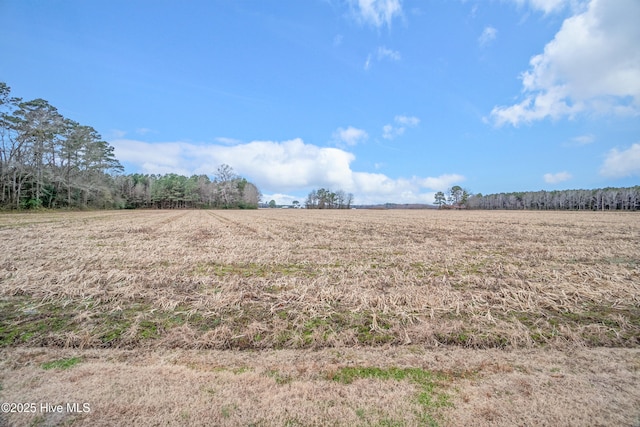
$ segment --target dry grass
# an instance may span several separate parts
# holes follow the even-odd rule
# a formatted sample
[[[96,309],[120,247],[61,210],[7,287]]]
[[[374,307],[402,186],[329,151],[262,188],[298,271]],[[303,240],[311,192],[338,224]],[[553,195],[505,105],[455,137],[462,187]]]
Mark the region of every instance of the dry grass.
[[[139,212],[9,215],[0,217],[2,240],[0,268],[0,302],[4,311],[0,339],[3,345],[21,344],[91,348],[148,346],[221,349],[312,348],[358,345],[403,344],[439,345],[454,344],[469,347],[531,347],[539,344],[636,347],[640,342],[640,222],[634,214],[490,212],[342,211],[264,211],[242,212],[179,211]]]
[[[0,215],[0,345],[6,358],[0,379],[2,400],[33,398],[95,402],[93,413],[66,419],[81,424],[117,424],[118,416],[161,420],[147,424],[193,424],[250,425],[312,425],[531,424],[631,424],[640,422],[638,384],[640,319],[640,218],[630,213],[563,212],[315,211],[262,210],[258,211],[134,211]],[[370,370],[349,385],[334,380],[347,365]],[[40,364],[57,360],[79,356],[83,361],[67,369],[43,370]],[[59,419],[10,416],[11,423],[56,423]],[[414,368],[422,369],[434,382],[418,382]],[[104,389],[96,387],[103,380],[110,386]]]
[[[17,348],[0,351],[1,400],[12,402],[89,403],[91,412],[84,414],[63,413],[5,414],[6,425],[17,426],[65,425],[90,426],[137,425],[250,426],[422,426],[426,425],[483,426],[545,425],[550,426],[637,426],[640,421],[640,352],[636,349],[575,349],[570,352],[547,349],[519,350],[438,348],[406,347],[305,350],[263,350],[259,352],[219,350],[172,350],[134,351],[111,349],[94,350]],[[408,379],[391,379],[364,375],[347,384],[334,379],[344,367],[373,367],[377,370],[422,370],[434,373],[433,402],[444,393],[447,397],[444,405],[420,403],[419,398],[425,387]],[[69,360],[80,356],[82,361],[67,369],[43,369],[46,363]]]

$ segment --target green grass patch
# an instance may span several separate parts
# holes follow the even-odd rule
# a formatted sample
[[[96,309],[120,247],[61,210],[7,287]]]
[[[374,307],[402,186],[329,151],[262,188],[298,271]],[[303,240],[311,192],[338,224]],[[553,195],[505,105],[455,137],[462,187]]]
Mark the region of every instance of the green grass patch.
[[[640,342],[640,309],[632,306],[624,307],[616,307],[588,302],[571,311],[557,311],[549,310],[541,312],[511,312],[508,321],[516,321],[528,328],[530,337],[536,344],[543,345],[553,339],[560,338],[569,330],[575,331],[585,344],[589,346],[637,346]],[[600,331],[597,333],[593,333],[594,328]]]
[[[237,410],[237,405],[233,404],[229,405],[223,405],[221,408],[221,413],[222,417],[226,419],[231,417],[233,413]]]
[[[47,370],[55,369],[64,370],[68,369],[76,365],[81,362],[81,358],[77,357],[71,357],[73,358],[61,359],[52,361],[41,364],[42,369]]]
[[[284,374],[281,372],[277,370],[270,370],[266,372],[267,376],[274,379],[276,383],[276,384],[281,385],[292,383],[293,379],[290,375],[286,374]]]
[[[422,409],[422,413],[418,414],[423,425],[438,425],[437,418],[438,409],[443,407],[452,406],[450,395],[442,390],[442,383],[449,378],[441,373],[436,373],[419,368],[402,368],[392,367],[388,368],[370,367],[344,367],[329,376],[329,379],[335,381],[345,384],[350,384],[359,379],[364,379],[368,378],[383,381],[407,381],[416,385],[419,390],[415,398]],[[382,425],[397,425],[392,423]]]
[[[387,317],[382,315],[377,315],[374,323],[374,314],[368,311],[364,312],[335,312],[326,317],[319,317],[311,318],[304,323],[301,328],[297,328],[297,332],[302,335],[302,341],[305,346],[320,345],[327,342],[335,335],[347,330],[355,331],[358,343],[364,345],[381,345],[393,342],[397,338],[390,332],[391,324]]]
[[[0,300],[0,347],[22,344],[31,342],[46,343],[52,336],[76,329],[72,314],[61,305],[52,303],[41,305],[34,301],[24,297],[17,297]]]
[[[175,310],[154,310],[150,304],[142,302],[132,303],[115,310],[106,305],[97,304],[93,301],[56,301],[45,304],[31,297],[20,295],[0,299],[0,347],[24,345],[49,346],[68,345],[68,336],[89,335],[93,338],[95,345],[103,347],[117,347],[123,345],[131,346],[140,341],[158,339],[170,329],[187,324],[202,332],[215,328],[221,323],[221,318],[206,317],[197,312],[188,311],[183,307],[179,307]]]

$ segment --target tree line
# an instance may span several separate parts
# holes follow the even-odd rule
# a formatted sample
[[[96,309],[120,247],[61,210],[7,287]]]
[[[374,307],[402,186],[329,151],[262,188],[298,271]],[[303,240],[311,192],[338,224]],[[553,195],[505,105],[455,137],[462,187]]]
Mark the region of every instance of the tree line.
[[[341,190],[334,192],[328,189],[320,188],[321,189],[311,191],[308,196],[305,202],[306,209],[350,209],[354,199],[353,193],[347,193]]]
[[[115,188],[120,196],[117,207],[130,209],[139,208],[158,208],[162,209],[181,208],[211,208],[234,209],[257,209],[261,195],[257,187],[243,178],[234,174],[230,166],[223,164],[218,168],[213,181],[206,175],[194,175],[190,177],[174,174],[157,175],[151,174],[134,174],[117,176],[113,178]]]
[[[633,211],[640,210],[640,186],[625,188],[606,188],[590,190],[565,190],[503,193],[486,195],[478,194],[469,196],[465,202],[465,206],[470,209],[515,209],[538,210],[628,210]]]
[[[64,117],[57,109],[44,99],[25,101],[21,98],[11,96],[10,86],[0,81],[0,209],[69,208],[179,208],[202,207],[229,208],[257,208],[261,194],[255,185],[236,175],[228,165],[222,165],[218,169],[213,180],[205,175],[187,177],[174,174],[159,175],[121,174],[124,169],[114,154],[114,148],[107,143],[93,127],[84,125]]]
[[[113,149],[92,127],[82,125],[61,115],[56,108],[43,99],[27,101],[11,96],[9,87],[0,81],[0,206],[7,208],[26,208],[99,205],[103,208],[111,198],[108,172],[121,172],[123,168],[114,156]]]

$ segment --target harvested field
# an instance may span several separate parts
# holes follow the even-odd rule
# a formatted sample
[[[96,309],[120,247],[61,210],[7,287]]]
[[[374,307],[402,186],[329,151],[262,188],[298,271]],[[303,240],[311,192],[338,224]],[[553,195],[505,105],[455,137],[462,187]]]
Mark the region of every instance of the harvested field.
[[[90,413],[3,414],[0,425],[113,425],[132,420],[141,425],[531,425],[638,425],[640,416],[640,218],[634,213],[586,212],[362,211],[261,210],[257,211],[115,211],[0,215],[0,381],[2,402],[90,402]]]

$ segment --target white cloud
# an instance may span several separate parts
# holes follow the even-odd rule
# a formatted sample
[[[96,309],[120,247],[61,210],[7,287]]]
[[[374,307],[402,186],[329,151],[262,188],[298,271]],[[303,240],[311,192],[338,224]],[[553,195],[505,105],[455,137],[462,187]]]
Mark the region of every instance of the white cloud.
[[[127,132],[122,130],[116,129],[111,129],[110,131],[111,137],[119,139],[124,138],[124,137],[127,133]]]
[[[367,70],[370,68],[371,64],[371,54],[369,54],[365,62],[364,69]]]
[[[595,135],[591,134],[587,134],[583,135],[577,136],[571,139],[571,142],[575,145],[586,145],[590,144],[594,142],[596,138]]]
[[[275,193],[271,194],[263,194],[262,202],[267,203],[273,199],[277,205],[292,205],[294,201],[298,201],[302,205],[304,205],[305,199],[297,196],[279,193]]]
[[[317,184],[331,186],[350,180],[351,173],[350,164],[355,158],[353,154],[337,148],[321,147],[304,143],[300,138],[283,142],[263,141],[255,141],[231,146],[210,144],[204,145],[182,142],[168,142],[152,143],[129,140],[115,140],[110,143],[115,149],[116,157],[122,161],[137,166],[143,173],[162,173],[173,172],[187,175],[194,174],[212,174],[216,167],[224,163],[230,165],[239,174],[252,178],[268,189],[288,190]]]
[[[389,49],[383,46],[382,46],[378,48],[377,54],[378,60],[388,59],[390,60],[397,61],[401,59],[401,55],[400,52]]]
[[[358,145],[358,143],[366,141],[368,135],[366,131],[350,126],[345,129],[341,127],[336,130],[333,134],[333,140],[339,143],[344,143],[350,146]]]
[[[390,29],[394,17],[403,17],[402,5],[401,0],[350,0],[350,3],[355,16],[358,21],[371,25],[377,28],[381,28],[385,25]]]
[[[568,5],[576,6],[579,2],[578,0],[510,0],[519,5],[527,4],[532,8],[543,12],[547,14],[561,10]]]
[[[572,178],[571,174],[565,171],[561,172],[555,173],[548,173],[544,174],[543,178],[546,183],[551,184],[555,184],[566,181]]]
[[[435,191],[442,191],[449,187],[454,183],[460,182],[465,179],[463,175],[454,174],[423,178],[417,177],[392,179],[383,174],[363,172],[353,172],[353,187],[356,190],[347,190],[354,192],[357,204],[368,204],[389,202],[404,203],[432,203]]]
[[[383,126],[383,138],[391,140],[395,138],[404,134],[407,128],[414,127],[420,123],[420,119],[416,117],[399,115],[394,118],[395,125],[389,124]]]
[[[399,128],[395,128],[392,124],[388,124],[383,126],[383,138],[388,139],[393,139],[403,134],[405,130],[405,129],[401,127]]]
[[[635,143],[628,149],[621,151],[614,149],[610,150],[600,170],[601,175],[612,178],[621,178],[631,176],[636,176],[640,177],[640,143]]]
[[[392,178],[384,174],[352,170],[351,163],[356,159],[352,153],[338,148],[322,147],[305,143],[300,139],[279,142],[267,141],[256,141],[234,145],[209,144],[205,145],[182,142],[151,143],[140,141],[120,139],[110,142],[118,159],[144,173],[177,173],[185,175],[198,174],[212,174],[219,165],[225,163],[231,166],[235,172],[257,184],[268,200],[272,198],[280,203],[286,203],[289,198],[299,200],[313,188],[341,189],[355,194],[356,204],[393,202],[402,203],[432,203],[434,191],[443,190],[464,179],[464,175],[452,174],[430,177]]]
[[[552,41],[545,46],[544,52],[530,59],[531,68],[522,74],[524,100],[511,106],[497,106],[490,112],[497,127],[510,122],[513,126],[547,118],[556,119],[574,116],[581,113],[640,115],[640,27],[637,23],[637,18],[640,14],[640,3],[636,0],[591,0],[586,9],[565,20],[561,28]],[[532,2],[543,10],[555,10],[562,2],[540,2]]]
[[[480,46],[483,47],[487,46],[489,43],[496,39],[498,30],[491,26],[487,26],[483,31],[478,40]]]
[[[443,191],[449,188],[454,184],[459,183],[465,180],[464,176],[457,174],[444,174],[434,178],[432,177],[426,178],[421,181],[421,185],[428,188],[438,191]]]
[[[189,165],[190,161],[189,151],[190,144],[181,142],[170,142],[155,144],[151,144],[142,141],[127,139],[116,139],[110,143],[114,147],[116,156],[120,161],[130,163],[136,165],[145,173],[174,173],[190,175]]]
[[[478,4],[473,4],[472,8],[471,9],[470,14],[469,14],[471,18],[475,18],[477,14],[478,10]]]
[[[420,123],[420,119],[414,116],[408,116],[398,115],[400,116],[395,116],[394,120],[398,123],[407,126],[412,127],[416,126]]]
[[[395,51],[387,48],[383,46],[380,46],[377,51],[375,55],[375,59],[379,62],[384,60],[397,61],[401,60],[401,55],[399,51]],[[369,70],[371,66],[374,55],[369,53],[365,62],[364,69]]]

